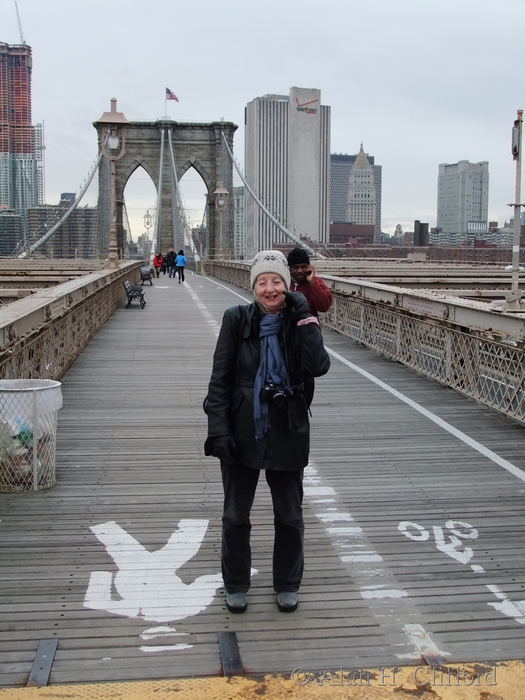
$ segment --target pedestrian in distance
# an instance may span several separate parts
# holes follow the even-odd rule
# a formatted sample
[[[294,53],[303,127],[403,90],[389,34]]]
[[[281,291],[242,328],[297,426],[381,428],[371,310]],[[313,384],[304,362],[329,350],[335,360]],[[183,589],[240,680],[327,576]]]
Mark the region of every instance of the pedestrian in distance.
[[[291,275],[291,291],[296,291],[302,293],[307,299],[309,311],[313,316],[318,317],[319,312],[326,312],[330,309],[333,299],[331,292],[323,281],[315,275],[315,270],[305,249],[304,248],[296,247],[289,252],[287,259]],[[305,373],[304,382],[308,405],[309,407],[313,399],[315,388],[314,377]]]
[[[168,273],[170,278],[175,277],[175,252],[173,247],[169,249],[169,250],[166,256],[166,261],[168,269]]]
[[[330,361],[324,346],[317,318],[310,314],[306,299],[301,293],[289,293],[290,274],[286,259],[281,252],[271,250],[258,253],[252,262],[250,280],[255,302],[228,308],[224,314],[214,356],[206,403],[208,419],[208,435],[205,445],[205,454],[220,458],[224,495],[221,557],[222,573],[227,595],[226,606],[233,614],[246,611],[252,561],[250,541],[250,514],[260,473],[264,471],[271,493],[274,519],[273,586],[276,593],[278,610],[292,613],[298,606],[297,592],[302,580],[304,564],[304,527],[302,509],[304,469],[308,464],[310,441],[309,413],[302,383],[305,372],[317,377],[328,373]]]
[[[184,272],[184,267],[187,262],[187,260],[182,249],[178,253],[175,259],[175,263],[177,271],[179,284],[180,283],[185,281]]]
[[[160,271],[162,267],[163,258],[160,252],[157,252],[153,259],[153,265],[155,272],[155,277],[159,279]]]

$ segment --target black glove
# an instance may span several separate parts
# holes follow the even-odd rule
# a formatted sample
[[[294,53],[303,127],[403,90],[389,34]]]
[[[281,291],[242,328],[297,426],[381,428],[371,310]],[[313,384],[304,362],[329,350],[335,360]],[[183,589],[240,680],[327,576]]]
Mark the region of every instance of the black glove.
[[[306,297],[300,292],[294,292],[284,291],[283,294],[285,298],[285,304],[289,306],[294,310],[295,318],[297,320],[305,319],[311,315]]]
[[[213,440],[213,450],[212,455],[219,458],[220,460],[231,464],[235,463],[235,456],[238,451],[234,438],[229,435],[215,437]]]

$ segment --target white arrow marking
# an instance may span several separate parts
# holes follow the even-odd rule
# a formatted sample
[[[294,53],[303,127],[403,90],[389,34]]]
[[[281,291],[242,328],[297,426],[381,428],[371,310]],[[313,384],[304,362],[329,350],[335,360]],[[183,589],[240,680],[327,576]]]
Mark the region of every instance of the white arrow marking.
[[[107,571],[92,572],[84,603],[85,607],[97,610],[106,610],[111,613],[131,617],[141,617],[147,621],[164,622],[183,619],[200,613],[212,602],[217,590],[222,584],[221,573],[200,576],[191,583],[186,585],[175,572],[198,552],[208,526],[208,520],[188,520],[180,520],[178,528],[164,547],[154,552],[149,552],[134,538],[115,522],[107,522],[90,528],[106,548],[119,570],[115,575]],[[119,598],[112,598],[112,584],[113,582]]]

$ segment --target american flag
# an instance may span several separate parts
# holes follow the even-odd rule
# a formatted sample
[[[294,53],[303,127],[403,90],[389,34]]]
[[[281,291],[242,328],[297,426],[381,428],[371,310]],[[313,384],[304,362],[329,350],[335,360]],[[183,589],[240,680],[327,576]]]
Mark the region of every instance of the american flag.
[[[174,100],[178,102],[179,102],[178,98],[177,97],[171,90],[166,87],[166,100]]]

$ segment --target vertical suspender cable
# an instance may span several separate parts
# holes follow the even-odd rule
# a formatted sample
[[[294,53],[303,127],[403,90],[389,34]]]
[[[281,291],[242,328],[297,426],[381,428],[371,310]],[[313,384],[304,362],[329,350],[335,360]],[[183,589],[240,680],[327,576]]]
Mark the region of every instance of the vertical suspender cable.
[[[200,258],[197,252],[189,229],[180,191],[178,177],[177,177],[172,140],[170,131],[170,134],[168,144],[169,146],[172,172],[173,181],[175,185],[176,197],[176,205],[180,214],[179,219],[183,234],[183,247],[184,245],[184,238],[186,238],[187,242],[194,257],[195,262],[199,262]]]
[[[160,224],[162,200],[162,185],[163,169],[164,147],[164,135],[165,131],[163,127],[161,131],[160,162],[159,165],[159,181],[157,195],[157,206],[156,211],[154,233],[153,237],[155,244],[152,248],[151,255],[152,260],[157,251],[160,251]]]
[[[179,201],[178,182],[175,165],[172,141],[172,132],[171,128],[168,132],[168,142],[170,159],[171,187],[172,230],[172,244],[177,250],[181,248],[181,242],[184,246],[184,223],[181,215]],[[182,241],[180,234],[182,230]]]

